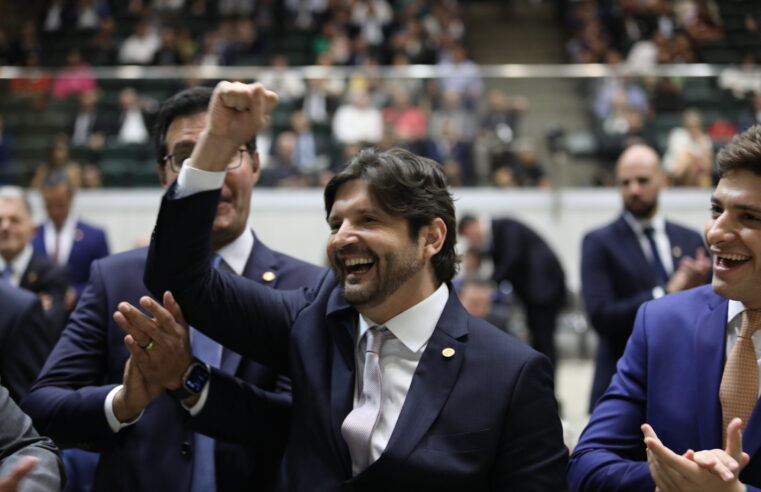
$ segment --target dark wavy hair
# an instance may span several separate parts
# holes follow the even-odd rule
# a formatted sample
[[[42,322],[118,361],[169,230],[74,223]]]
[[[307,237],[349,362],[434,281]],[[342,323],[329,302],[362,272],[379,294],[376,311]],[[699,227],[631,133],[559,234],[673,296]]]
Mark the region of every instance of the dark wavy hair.
[[[398,148],[381,151],[371,148],[362,150],[341,170],[330,180],[324,191],[324,199],[326,215],[330,214],[337,192],[341,185],[359,178],[366,184],[373,199],[386,212],[394,216],[402,217],[408,222],[410,237],[414,240],[423,226],[428,225],[437,217],[443,220],[447,228],[445,240],[441,250],[431,259],[435,274],[439,282],[449,282],[456,273],[459,259],[455,251],[456,235],[455,211],[452,196],[448,190],[446,178],[440,166],[432,160],[418,156],[406,150]]]
[[[182,90],[166,99],[160,106],[154,127],[152,138],[155,156],[159,165],[164,166],[163,158],[168,152],[166,141],[166,134],[171,123],[178,117],[187,117],[206,112],[214,89],[203,86],[199,86]],[[252,156],[256,150],[256,135],[245,145]]]
[[[740,169],[747,170],[761,176],[761,124],[756,124],[740,134],[735,136],[717,155],[717,164],[719,177],[723,177],[729,172]]]

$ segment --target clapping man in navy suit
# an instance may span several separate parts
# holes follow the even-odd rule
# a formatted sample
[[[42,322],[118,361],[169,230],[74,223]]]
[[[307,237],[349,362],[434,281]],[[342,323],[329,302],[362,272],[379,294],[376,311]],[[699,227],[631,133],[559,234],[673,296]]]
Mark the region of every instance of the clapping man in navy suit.
[[[32,246],[37,254],[47,257],[68,269],[72,285],[76,293],[76,297],[70,297],[67,308],[72,309],[88,281],[92,261],[109,255],[109,250],[104,230],[80,220],[71,212],[75,193],[74,187],[65,172],[56,171],[48,174],[44,179],[41,190],[48,220],[39,226],[32,241]]]
[[[627,148],[619,158],[616,168],[616,180],[622,197],[624,211],[614,222],[586,234],[583,240],[581,274],[583,299],[589,319],[599,338],[594,379],[590,402],[591,409],[609,384],[632,330],[635,315],[640,304],[648,300],[703,284],[708,280],[710,265],[702,239],[697,232],[666,220],[659,210],[658,201],[660,190],[665,186],[665,177],[661,170],[659,157],[652,148],[639,144]]]
[[[439,164],[397,148],[384,152],[364,149],[328,183],[324,193],[326,218],[330,232],[326,251],[333,268],[323,275],[317,288],[281,292],[214,270],[208,241],[225,171],[239,146],[264,126],[277,97],[259,84],[220,82],[211,100],[208,123],[176,184],[169,188],[162,203],[146,267],[146,284],[157,295],[170,289],[189,323],[221,343],[290,376],[293,387],[292,426],[283,465],[283,489],[310,492],[348,490],[363,491],[418,490],[457,491],[566,490],[566,451],[553,393],[552,368],[547,358],[486,322],[466,313],[450,283],[457,267],[454,204]],[[149,318],[125,302],[115,316],[131,334],[125,339],[137,367],[149,367],[171,343],[170,334],[176,329],[171,294],[166,294],[170,310],[145,297],[140,304],[156,317]],[[161,382],[168,388],[181,386],[181,377]],[[234,427],[239,424],[228,418],[218,425]]]
[[[124,344],[124,332],[111,318],[120,301],[136,302],[149,293],[141,281],[148,249],[141,248],[94,261],[89,282],[58,344],[54,349],[31,393],[22,403],[40,431],[64,445],[100,451],[93,491],[201,491],[270,490],[274,483],[287,436],[290,405],[290,382],[278,373],[219,346],[196,331],[175,332],[177,350],[159,361],[158,370],[187,376],[194,386],[171,392],[147,381],[137,366],[131,362]],[[212,212],[210,230],[205,239],[219,260],[219,269],[248,278],[264,288],[294,288],[309,285],[318,279],[322,269],[269,249],[248,226],[252,188],[259,178],[259,163],[252,136],[237,147],[229,162],[227,175],[220,182],[221,200]],[[159,177],[163,185],[171,183],[197,143],[206,121],[211,89],[200,87],[180,92],[162,103],[154,136]],[[235,421],[237,427],[223,435],[215,431],[226,421]],[[201,433],[221,439],[213,441]],[[81,455],[76,464],[82,466]]]
[[[711,198],[710,215],[703,232],[713,260],[713,284],[669,295],[643,304],[638,311],[632,335],[610,386],[597,405],[571,459],[569,474],[574,490],[585,491],[609,490],[632,491],[712,491],[760,491],[761,484],[761,407],[758,403],[761,342],[758,329],[761,325],[761,125],[756,125],[732,140],[717,156],[719,182]]]

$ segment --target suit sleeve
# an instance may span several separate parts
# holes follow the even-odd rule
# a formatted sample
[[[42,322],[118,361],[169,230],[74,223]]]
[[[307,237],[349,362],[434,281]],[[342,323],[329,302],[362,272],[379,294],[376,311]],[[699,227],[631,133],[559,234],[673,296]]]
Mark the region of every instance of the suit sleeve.
[[[642,433],[640,427],[646,420],[646,406],[647,348],[645,315],[647,303],[640,308],[634,330],[610,387],[597,405],[570,459],[569,477],[573,490],[584,491],[637,490],[653,490],[655,486],[649,473]]]
[[[552,370],[549,360],[542,355],[536,354],[525,363],[517,380],[500,442],[502,448],[497,455],[493,474],[491,490],[496,491],[518,490],[525,491],[567,491],[566,471],[569,452],[563,444],[562,427],[558,418],[558,411],[553,389]]]
[[[237,276],[219,272],[211,267],[210,235],[220,191],[216,190],[198,193],[179,199],[170,198],[174,190],[174,184],[163,198],[150,246],[144,281],[149,290],[159,298],[165,291],[170,290],[178,301],[189,324],[218,342],[283,374],[288,374],[288,341],[291,324],[300,311],[309,303],[306,291],[277,291]]]
[[[60,338],[51,353],[31,391],[23,401],[22,407],[32,418],[37,428],[45,435],[49,435],[61,445],[93,450],[100,450],[114,444],[117,438],[108,425],[104,410],[105,397],[115,384],[103,385],[104,376],[107,372],[107,330],[109,313],[99,263],[95,262],[91,270],[90,281]]]
[[[289,379],[279,375],[276,385],[275,391],[266,391],[256,386],[217,369],[212,369],[208,398],[201,412],[189,420],[189,428],[217,439],[253,446],[264,454],[276,452],[273,447],[283,448],[287,438],[287,431],[291,413],[291,397]],[[223,422],[234,422],[235,425],[225,426]]]
[[[587,235],[584,239],[582,247],[582,294],[586,310],[592,324],[601,336],[613,339],[620,338],[622,347],[630,333],[638,307],[644,302],[652,299],[652,293],[649,289],[624,298],[617,297],[614,279],[615,272],[609,255],[600,238],[594,235]]]
[[[39,436],[33,427],[31,421],[10,398],[8,392],[0,386],[0,478],[8,476],[23,457],[28,456],[36,457],[40,460],[38,464],[21,483],[18,488],[18,492],[46,492],[60,490],[62,483],[63,471],[62,464],[55,446],[48,438]]]
[[[11,326],[3,343],[0,360],[0,373],[3,377],[2,384],[7,387],[13,400],[19,403],[29,391],[53,346],[54,340],[47,324],[40,301],[34,296],[29,296],[30,301]]]

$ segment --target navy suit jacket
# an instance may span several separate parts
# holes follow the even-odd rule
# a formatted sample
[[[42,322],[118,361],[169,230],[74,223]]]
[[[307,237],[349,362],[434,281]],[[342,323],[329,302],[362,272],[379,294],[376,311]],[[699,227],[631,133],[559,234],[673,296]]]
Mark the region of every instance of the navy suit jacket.
[[[88,280],[90,272],[90,267],[93,261],[109,255],[109,250],[104,230],[81,221],[77,221],[74,239],[67,263],[71,282],[75,289],[78,297],[82,294]],[[38,227],[32,242],[32,245],[36,253],[42,256],[49,257],[45,247],[44,234],[45,227],[51,227],[50,222]]]
[[[687,449],[700,450],[722,448],[722,422],[719,389],[725,361],[727,310],[727,300],[715,294],[709,285],[669,295],[641,306],[637,315],[633,333],[610,386],[595,408],[589,423],[572,455],[569,474],[574,490],[593,491],[653,491],[654,483],[650,477],[640,425],[649,422],[664,444],[677,454],[683,454]],[[757,403],[743,436],[743,448],[752,459],[740,475],[741,481],[749,485],[752,491],[761,490],[761,406]]]
[[[612,223],[588,233],[583,240],[581,274],[583,298],[587,314],[592,326],[599,336],[599,341],[591,399],[592,407],[608,386],[615,371],[617,361],[621,356],[631,333],[637,309],[643,302],[653,299],[652,290],[660,284],[651,265],[645,256],[636,235],[622,215]],[[698,248],[705,248],[702,237],[697,232],[671,222],[666,222],[666,232],[671,245],[672,258],[675,271],[684,256],[694,257]]]
[[[53,437],[59,444],[102,452],[95,478],[94,491],[189,490],[192,471],[192,430],[246,445],[217,441],[216,462],[218,490],[249,490],[257,483],[257,490],[268,490],[273,487],[288,432],[290,397],[288,380],[271,370],[229,351],[225,353],[221,370],[213,369],[208,399],[201,413],[194,418],[166,393],[150,404],[137,423],[114,434],[108,425],[103,408],[107,393],[122,380],[125,363],[129,356],[123,341],[125,332],[111,319],[118,303],[125,300],[137,306],[139,298],[149,294],[142,281],[147,249],[142,248],[93,262],[91,279],[60,340],[51,354],[31,392],[22,404],[41,433]],[[259,283],[281,288],[292,288],[315,281],[323,270],[270,249],[257,239],[243,274]],[[236,429],[227,429],[219,423],[228,419],[238,423]],[[262,278],[265,272],[275,273],[275,279],[268,283]]]
[[[163,199],[146,269],[146,284],[154,293],[171,289],[192,324],[218,341],[291,377],[293,388],[293,413],[291,433],[283,463],[288,490],[313,492],[346,490],[367,491],[413,490],[463,491],[522,490],[566,490],[566,453],[554,398],[550,363],[544,356],[489,324],[466,313],[450,286],[450,297],[418,365],[402,409],[387,446],[380,458],[356,477],[352,477],[350,453],[340,431],[342,422],[353,407],[355,382],[355,341],[358,312],[344,300],[338,279],[328,271],[317,288],[288,291],[268,290],[250,281],[218,272],[210,267],[209,235],[219,195],[219,190],[195,194],[182,199]],[[444,348],[454,348],[454,357],[442,356]]]
[[[63,328],[67,317],[65,306],[65,295],[70,283],[68,272],[51,260],[47,258],[34,253],[31,258],[27,267],[21,278],[19,286],[36,294],[44,293],[50,296],[52,302],[51,306],[44,311],[49,324],[49,328],[56,340]]]
[[[494,264],[493,279],[497,282],[508,279],[513,285],[516,292],[526,306],[548,307],[557,309],[561,308],[565,299],[566,289],[564,272],[557,257],[545,241],[534,231],[520,222],[506,217],[492,220],[492,249],[491,254]]]
[[[40,302],[36,295],[12,286],[6,282],[0,280],[0,383],[7,388],[12,399],[17,403],[26,395],[36,378],[55,342],[53,335],[44,316]]]

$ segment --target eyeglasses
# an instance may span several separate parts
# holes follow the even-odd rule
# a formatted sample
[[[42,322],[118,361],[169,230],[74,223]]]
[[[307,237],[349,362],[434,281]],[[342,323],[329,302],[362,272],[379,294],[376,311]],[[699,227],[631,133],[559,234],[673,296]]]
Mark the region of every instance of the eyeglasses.
[[[165,163],[169,163],[174,172],[179,173],[185,160],[190,158],[193,149],[185,150],[164,156],[161,160]],[[243,155],[249,152],[247,148],[240,148],[238,151],[237,157],[233,157],[227,167],[227,170],[233,170],[241,166],[244,160]]]

